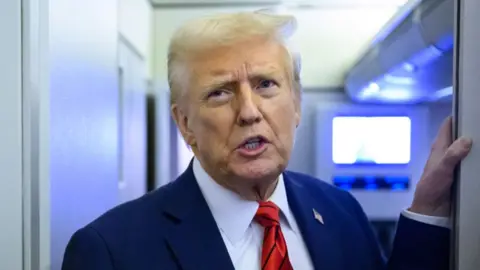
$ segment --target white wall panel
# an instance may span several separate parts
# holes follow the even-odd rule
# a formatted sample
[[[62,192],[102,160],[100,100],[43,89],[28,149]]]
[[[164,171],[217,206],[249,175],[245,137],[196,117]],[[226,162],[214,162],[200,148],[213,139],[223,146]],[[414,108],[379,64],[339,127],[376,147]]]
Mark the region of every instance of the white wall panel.
[[[1,128],[0,137],[0,233],[0,269],[22,269],[22,162],[22,77],[21,52],[22,48],[21,37],[22,31],[21,2],[16,0],[1,0],[0,5],[0,31],[2,38],[0,45],[0,124]]]
[[[121,85],[119,94],[120,96],[120,155],[121,177],[119,185],[119,198],[120,202],[126,202],[137,198],[146,193],[147,187],[146,171],[147,167],[147,149],[146,96],[147,92],[146,73],[145,61],[127,44],[120,39],[119,46],[119,65],[122,75],[119,81]]]
[[[118,0],[118,18],[119,32],[131,45],[140,55],[146,62],[148,67],[150,62],[152,46],[151,42],[152,28],[152,8],[150,2],[147,0]],[[150,73],[146,74],[150,77]]]
[[[117,0],[49,0],[50,24],[50,152],[51,226],[51,270],[59,270],[66,245],[74,232],[117,204],[118,200],[118,114],[117,51],[118,34],[117,19]]]
[[[176,149],[173,146],[174,139],[171,133],[171,122],[172,120],[170,112],[170,102],[169,104],[170,97],[168,92],[164,89],[155,89],[156,92],[155,97],[156,109],[155,113],[156,123],[155,121],[156,147],[155,151],[156,155],[156,167],[155,186],[159,187],[168,183],[173,180],[172,173],[177,171],[175,169],[172,165],[172,159],[176,158],[176,152],[171,150]]]

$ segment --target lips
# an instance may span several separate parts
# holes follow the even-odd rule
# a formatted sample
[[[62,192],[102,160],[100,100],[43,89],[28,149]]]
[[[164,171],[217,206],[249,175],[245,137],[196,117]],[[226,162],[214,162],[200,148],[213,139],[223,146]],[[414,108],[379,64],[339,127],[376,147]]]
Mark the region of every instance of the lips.
[[[259,147],[261,145],[269,142],[266,138],[260,135],[256,136],[253,136],[246,139],[238,146],[238,148],[255,149]]]

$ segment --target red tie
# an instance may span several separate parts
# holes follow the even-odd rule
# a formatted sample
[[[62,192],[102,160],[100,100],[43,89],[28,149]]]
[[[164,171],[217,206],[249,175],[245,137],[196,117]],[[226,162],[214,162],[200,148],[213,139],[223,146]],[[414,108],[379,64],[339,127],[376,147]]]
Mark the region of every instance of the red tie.
[[[272,202],[260,202],[260,205],[255,216],[256,221],[265,228],[262,252],[262,270],[293,270],[288,255],[286,243],[280,227],[279,218],[279,208]]]

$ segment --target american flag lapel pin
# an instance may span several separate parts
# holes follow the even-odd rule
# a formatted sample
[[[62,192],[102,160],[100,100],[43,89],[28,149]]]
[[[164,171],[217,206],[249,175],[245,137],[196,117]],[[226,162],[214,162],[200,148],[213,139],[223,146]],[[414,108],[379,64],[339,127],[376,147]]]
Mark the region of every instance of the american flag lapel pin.
[[[314,209],[313,210],[314,218],[323,225],[324,223],[323,217]]]

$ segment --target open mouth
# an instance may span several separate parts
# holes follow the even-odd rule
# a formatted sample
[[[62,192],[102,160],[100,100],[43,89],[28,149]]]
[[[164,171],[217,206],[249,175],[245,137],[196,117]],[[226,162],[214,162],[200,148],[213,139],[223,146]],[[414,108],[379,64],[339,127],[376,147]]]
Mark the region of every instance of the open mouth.
[[[260,136],[254,136],[256,137],[252,137],[246,140],[241,144],[239,148],[240,148],[243,150],[250,151],[254,151],[262,148],[268,142],[264,137]]]

